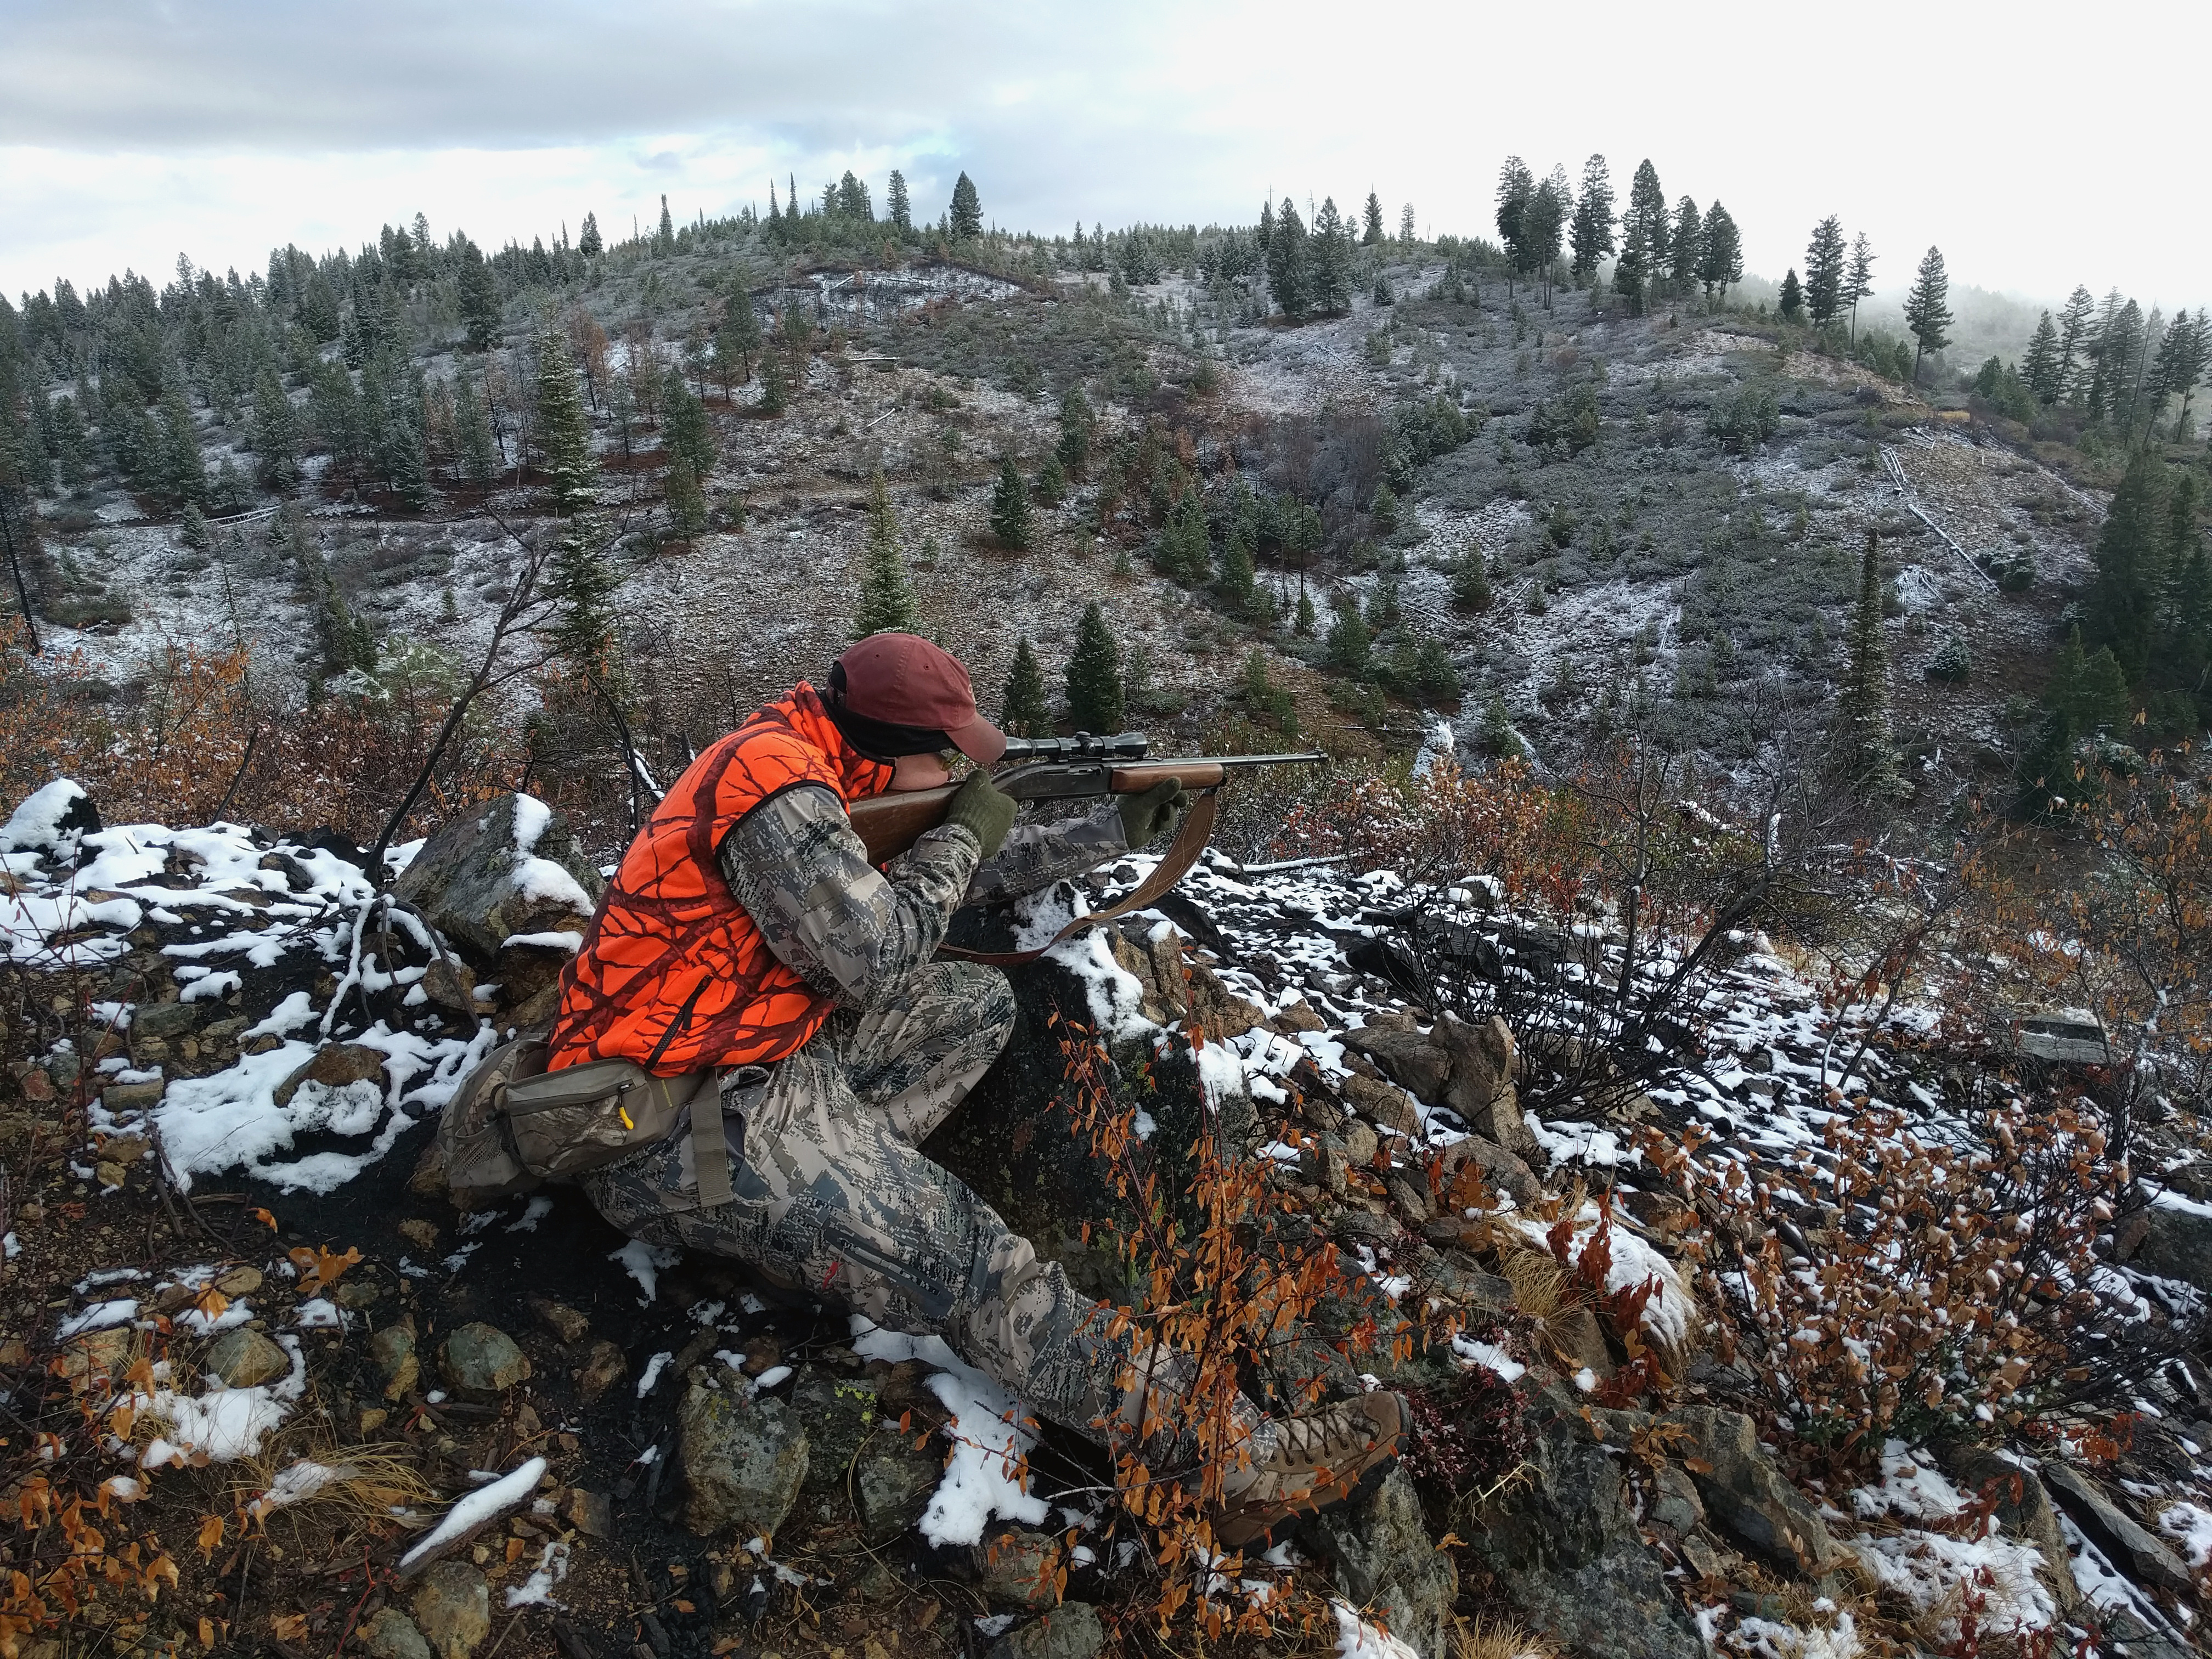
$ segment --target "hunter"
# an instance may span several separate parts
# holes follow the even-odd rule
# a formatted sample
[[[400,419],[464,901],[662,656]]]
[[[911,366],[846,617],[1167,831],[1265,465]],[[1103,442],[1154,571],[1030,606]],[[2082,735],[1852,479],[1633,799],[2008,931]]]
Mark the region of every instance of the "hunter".
[[[611,1223],[647,1243],[732,1258],[782,1289],[838,1300],[882,1327],[936,1335],[1046,1416],[1106,1446],[1158,1423],[1143,1400],[1175,1389],[1188,1364],[1109,1334],[1106,1316],[961,1182],[917,1150],[992,1065],[1014,1028],[1017,1005],[1002,971],[935,957],[955,910],[1036,891],[1145,845],[1176,822],[1182,792],[1170,781],[1060,824],[1013,826],[1017,807],[988,775],[1006,740],[977,710],[968,672],[956,658],[923,638],[887,632],[857,642],[831,668],[825,693],[804,682],[703,751],[679,777],[625,854],[562,986],[549,1067],[623,1058],[663,1077],[717,1070],[720,1136],[696,1105],[660,1144],[584,1177],[587,1195]],[[1395,1455],[1405,1403],[1381,1391],[1322,1412],[1272,1422],[1240,1397],[1232,1414],[1242,1432],[1214,1534],[1226,1548],[1257,1540],[1281,1522],[1340,1500]],[[849,805],[878,794],[945,785],[960,756],[975,763],[939,826],[880,871],[847,819]]]

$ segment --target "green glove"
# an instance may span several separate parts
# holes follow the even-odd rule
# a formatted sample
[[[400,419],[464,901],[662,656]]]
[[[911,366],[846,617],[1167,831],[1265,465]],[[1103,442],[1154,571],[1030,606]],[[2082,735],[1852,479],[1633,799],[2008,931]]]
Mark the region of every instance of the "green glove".
[[[1184,799],[1181,784],[1169,779],[1140,793],[1117,797],[1115,803],[1122,822],[1126,845],[1132,849],[1141,848],[1172,825]]]
[[[981,857],[988,860],[1001,848],[1018,811],[1016,800],[997,790],[988,773],[979,769],[971,773],[953,797],[947,811],[946,823],[963,827],[974,834],[981,845]]]

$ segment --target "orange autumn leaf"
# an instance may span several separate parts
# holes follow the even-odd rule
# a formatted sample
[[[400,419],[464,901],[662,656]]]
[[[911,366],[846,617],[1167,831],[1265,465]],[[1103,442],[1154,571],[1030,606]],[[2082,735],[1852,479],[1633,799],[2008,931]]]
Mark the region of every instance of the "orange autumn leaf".
[[[222,1542],[225,1534],[226,1524],[224,1517],[219,1515],[210,1515],[203,1521],[196,1539],[197,1545],[203,1552],[204,1558],[211,1558],[213,1552]]]
[[[349,1246],[342,1256],[319,1246],[313,1249],[295,1248],[288,1252],[288,1258],[300,1275],[301,1291],[316,1291],[335,1283],[347,1271],[362,1259],[357,1248]]]
[[[308,1632],[307,1619],[302,1613],[279,1613],[272,1615],[271,1623],[272,1632],[280,1641],[298,1642],[305,1639]]]

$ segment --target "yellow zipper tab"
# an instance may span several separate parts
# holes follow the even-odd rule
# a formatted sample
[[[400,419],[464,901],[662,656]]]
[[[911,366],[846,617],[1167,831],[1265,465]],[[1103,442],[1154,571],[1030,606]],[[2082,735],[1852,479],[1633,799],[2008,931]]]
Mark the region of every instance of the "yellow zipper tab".
[[[625,1109],[618,1103],[617,1110],[623,1127],[627,1130],[634,1131],[636,1126]]]

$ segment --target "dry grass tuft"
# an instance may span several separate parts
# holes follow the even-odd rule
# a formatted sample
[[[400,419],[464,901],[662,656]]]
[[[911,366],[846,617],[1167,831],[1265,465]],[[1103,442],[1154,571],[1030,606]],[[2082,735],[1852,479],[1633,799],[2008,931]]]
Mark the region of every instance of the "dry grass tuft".
[[[1515,1309],[1539,1321],[1551,1317],[1582,1299],[1570,1294],[1570,1275],[1561,1264],[1547,1253],[1509,1246],[1499,1250],[1499,1272],[1513,1286]]]
[[[1542,1638],[1530,1634],[1523,1626],[1510,1620],[1483,1615],[1470,1622],[1460,1621],[1452,1636],[1452,1659],[1559,1659],[1559,1650]]]

